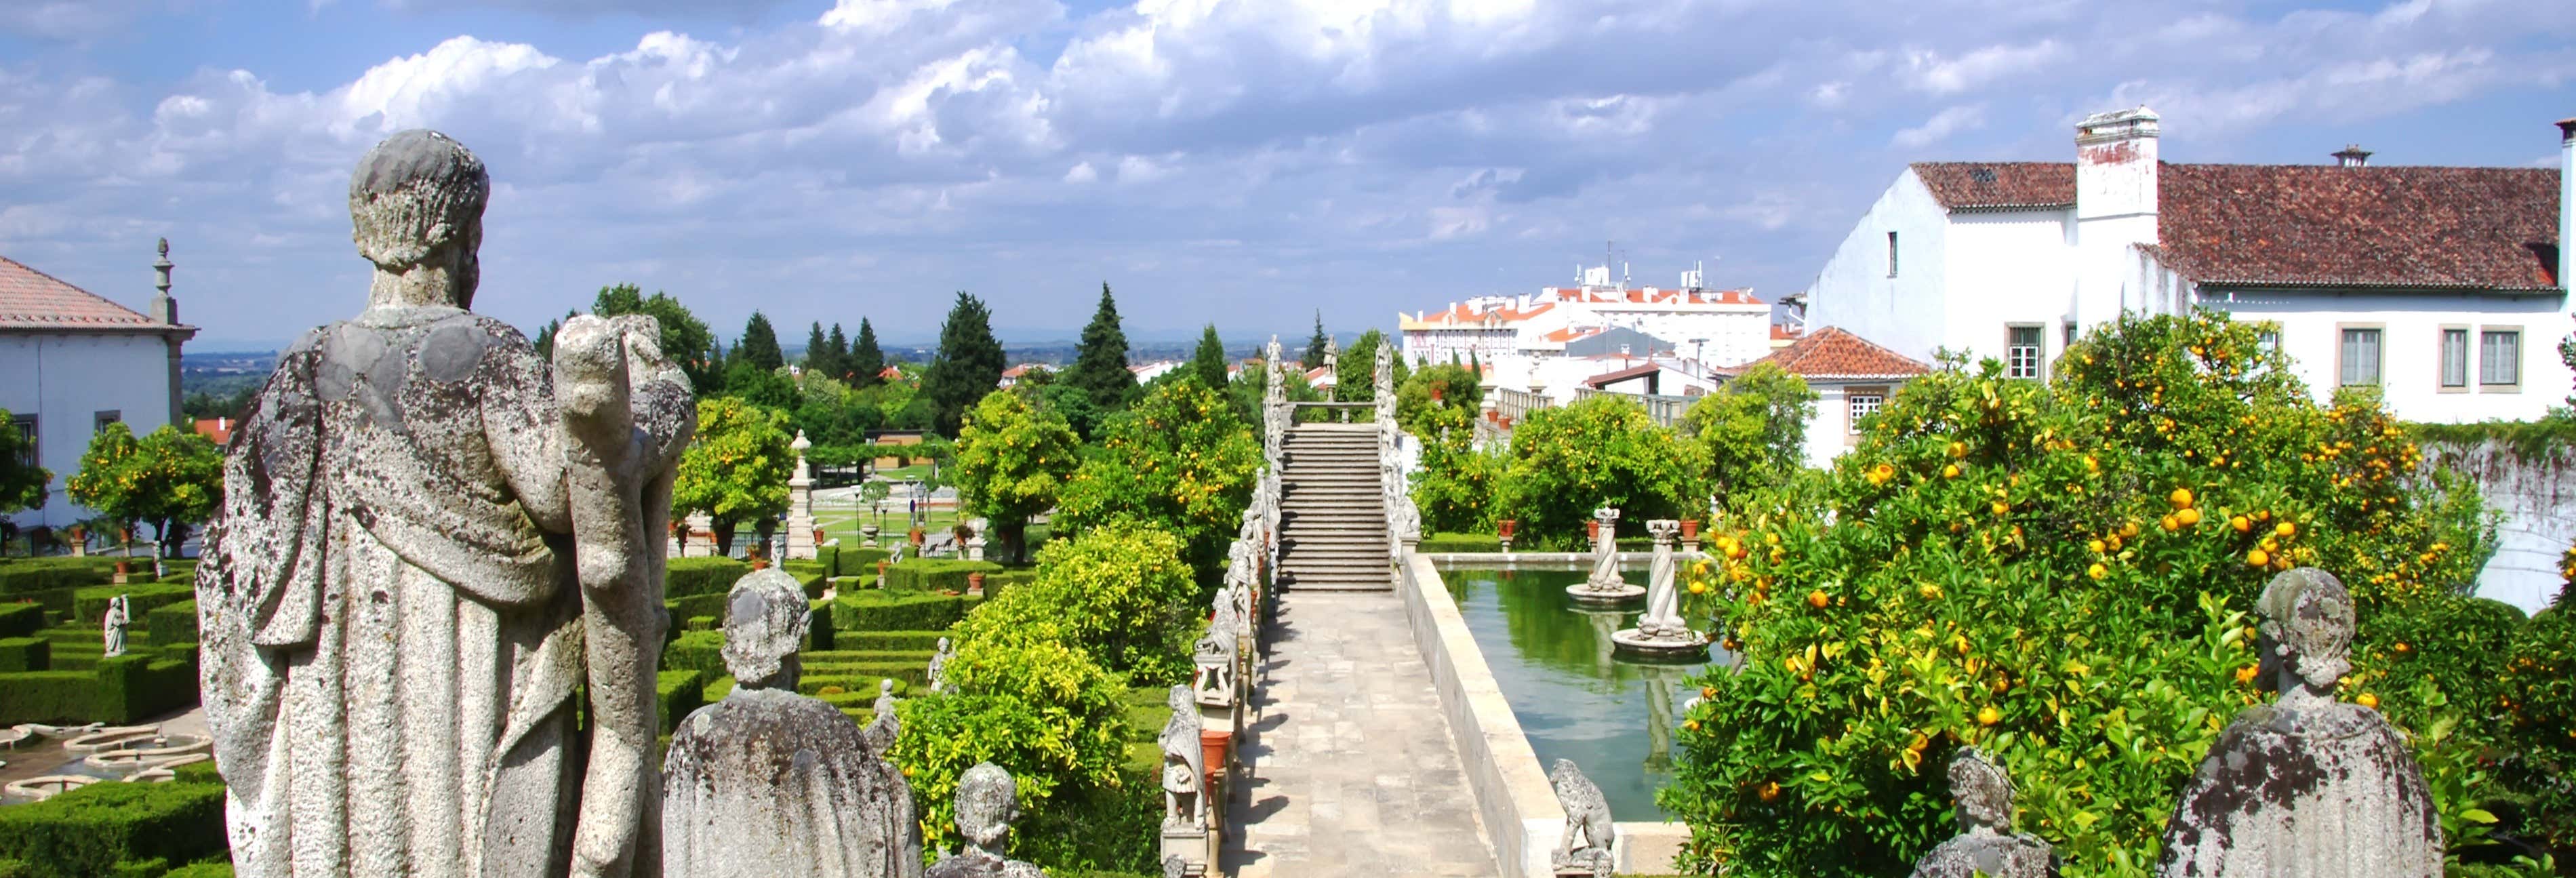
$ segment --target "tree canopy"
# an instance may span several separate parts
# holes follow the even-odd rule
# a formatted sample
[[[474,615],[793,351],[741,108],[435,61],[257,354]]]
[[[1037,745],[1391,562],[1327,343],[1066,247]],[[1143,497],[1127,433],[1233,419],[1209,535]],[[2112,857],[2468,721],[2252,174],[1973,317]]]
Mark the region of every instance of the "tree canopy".
[[[932,403],[931,428],[944,435],[955,437],[968,410],[994,390],[1006,365],[1004,349],[991,331],[989,307],[973,295],[961,290],[941,329],[940,346],[922,382],[922,394]]]
[[[1330,344],[1330,337],[1326,332],[1318,309],[1315,313],[1314,327],[1301,361],[1305,369],[1310,370],[1319,368],[1325,364],[1326,355]]]
[[[1186,540],[1187,556],[1203,582],[1212,580],[1250,498],[1253,478],[1261,463],[1260,445],[1248,423],[1236,415],[1226,398],[1190,379],[1157,384],[1132,409],[1109,420],[1096,454],[1090,454],[1060,495],[1055,524],[1059,533],[1077,533],[1123,521],[1169,530]]]
[[[649,298],[642,296],[638,287],[630,283],[603,287],[595,297],[592,313],[601,316],[642,314],[654,317],[659,325],[661,352],[681,367],[698,393],[706,394],[720,391],[724,364],[715,336],[708,326],[671,295],[658,291]]]
[[[850,375],[849,379],[853,387],[862,388],[872,387],[884,383],[881,373],[887,366],[886,358],[881,350],[875,333],[868,319],[863,317],[850,353],[847,365]]]
[[[720,552],[730,552],[736,527],[747,520],[765,527],[771,519],[786,512],[788,500],[787,484],[793,474],[794,458],[784,416],[775,410],[752,405],[733,397],[700,398],[696,439],[683,453],[672,491],[674,517],[703,512],[709,516]]]
[[[746,362],[764,371],[775,370],[785,365],[784,356],[772,325],[765,315],[755,309],[747,321],[744,331],[729,356],[734,362]]]
[[[966,512],[989,518],[1004,557],[1016,559],[1024,546],[1028,518],[1053,506],[1063,482],[1080,466],[1079,439],[1064,419],[1034,401],[1034,392],[1023,392],[1017,388],[989,393],[965,419],[955,443],[955,461],[948,472]]]
[[[1091,436],[1096,417],[1103,417],[1124,409],[1137,387],[1129,361],[1130,351],[1109,285],[1104,283],[1095,314],[1083,330],[1076,358],[1063,377],[1063,383],[1076,389],[1087,398],[1088,406],[1082,418],[1075,419],[1075,412],[1064,412],[1084,436]]]
[[[156,538],[168,541],[177,526],[204,520],[211,515],[222,494],[222,451],[204,437],[166,424],[138,440],[122,422],[109,424],[97,432],[82,458],[82,469],[66,482],[70,498],[121,524],[148,523],[154,526]]]
[[[32,437],[26,437],[18,430],[7,409],[0,409],[0,515],[42,506],[46,499],[52,475],[50,471],[29,461],[29,449],[33,446]]]
[[[1805,429],[1819,395],[1801,378],[1765,360],[1691,405],[1684,413],[1681,430],[1684,438],[1698,445],[1707,489],[1716,492],[1723,503],[1733,490],[1775,485],[1804,466]]]
[[[1228,384],[1228,365],[1222,342],[1212,324],[1205,327],[1188,366],[1190,372],[1204,387],[1223,393]]]

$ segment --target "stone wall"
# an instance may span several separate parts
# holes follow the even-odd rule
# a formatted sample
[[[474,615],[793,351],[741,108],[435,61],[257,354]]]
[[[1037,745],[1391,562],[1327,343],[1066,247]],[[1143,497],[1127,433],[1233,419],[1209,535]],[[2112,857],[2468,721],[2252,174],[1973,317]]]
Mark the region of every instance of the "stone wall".
[[[2560,446],[2526,454],[2494,439],[2474,444],[2426,443],[2423,447],[2425,468],[2450,470],[2475,480],[2488,507],[2502,515],[2497,534],[2498,549],[2479,574],[2477,595],[2512,604],[2530,613],[2543,608],[2558,592],[2563,582],[2558,570],[2560,556],[2576,538],[2576,449]]]

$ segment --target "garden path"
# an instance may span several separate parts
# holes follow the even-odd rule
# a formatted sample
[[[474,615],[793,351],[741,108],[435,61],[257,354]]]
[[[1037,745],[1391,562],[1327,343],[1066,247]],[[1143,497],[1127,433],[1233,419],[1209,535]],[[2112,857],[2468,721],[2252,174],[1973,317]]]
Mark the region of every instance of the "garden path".
[[[1281,593],[1267,635],[1273,644],[1251,703],[1257,712],[1242,746],[1251,778],[1228,791],[1228,812],[1237,821],[1226,839],[1222,866],[1238,878],[1269,876],[1384,875],[1487,876],[1499,873],[1427,666],[1415,647],[1399,597],[1391,592],[1298,592]]]

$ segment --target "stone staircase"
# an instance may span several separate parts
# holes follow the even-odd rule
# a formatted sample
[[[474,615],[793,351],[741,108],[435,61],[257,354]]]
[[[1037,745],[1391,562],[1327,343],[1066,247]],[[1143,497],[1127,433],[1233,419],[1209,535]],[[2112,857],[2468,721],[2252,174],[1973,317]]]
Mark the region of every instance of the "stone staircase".
[[[1283,591],[1392,591],[1391,552],[1384,509],[1374,424],[1299,424],[1288,430],[1284,450],[1280,568]]]

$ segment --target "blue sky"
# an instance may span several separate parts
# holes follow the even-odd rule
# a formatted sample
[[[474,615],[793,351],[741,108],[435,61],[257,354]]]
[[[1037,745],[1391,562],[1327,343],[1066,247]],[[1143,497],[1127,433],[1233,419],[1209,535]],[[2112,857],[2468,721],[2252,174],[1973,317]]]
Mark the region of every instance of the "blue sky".
[[[889,340],[928,339],[959,288],[990,301],[1006,339],[1072,338],[1109,281],[1134,335],[1178,335],[1212,322],[1232,340],[1305,331],[1318,307],[1337,331],[1392,325],[1394,312],[1564,281],[1614,239],[1640,282],[1668,285],[1703,260],[1711,285],[1749,286],[1767,300],[1803,288],[1850,226],[1909,160],[2071,158],[2071,123],[2088,112],[2146,103],[2163,115],[2167,161],[2316,163],[2349,141],[2378,151],[2374,163],[2528,165],[2556,162],[2555,119],[2576,115],[2576,3],[2484,0],[2391,3],[1743,0],[1147,0],[1131,5],[1023,0],[450,0],[0,0],[0,252],[134,307],[148,299],[152,239],[170,237],[185,319],[204,327],[198,351],[281,340],[361,307],[368,273],[348,242],[346,175],[368,145],[402,127],[437,127],[476,149],[494,173],[478,309],[532,327],[620,281],[673,292],[730,338],[757,307],[797,339],[806,323],[873,319]]]

